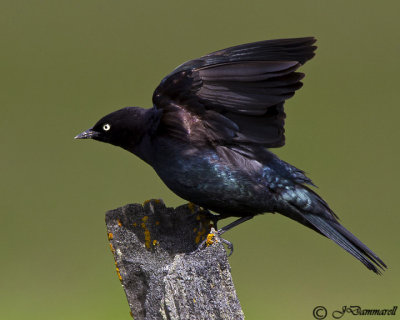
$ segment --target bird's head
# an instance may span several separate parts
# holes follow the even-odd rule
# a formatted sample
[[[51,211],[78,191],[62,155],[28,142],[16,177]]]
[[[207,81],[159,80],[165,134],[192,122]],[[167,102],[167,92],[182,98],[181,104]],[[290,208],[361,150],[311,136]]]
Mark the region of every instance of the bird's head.
[[[112,144],[113,145],[119,146],[130,151],[133,151],[135,147],[141,139],[145,131],[145,118],[146,109],[135,107],[127,107],[111,113],[103,117],[91,128],[77,135],[74,139],[92,139]]]

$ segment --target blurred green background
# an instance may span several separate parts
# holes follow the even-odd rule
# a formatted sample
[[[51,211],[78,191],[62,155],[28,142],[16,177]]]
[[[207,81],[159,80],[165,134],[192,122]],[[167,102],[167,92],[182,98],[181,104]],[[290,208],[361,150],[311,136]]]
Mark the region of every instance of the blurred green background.
[[[100,117],[123,106],[136,105],[151,107],[151,94],[164,75],[186,60],[229,46],[259,40],[313,35],[318,38],[317,56],[302,69],[307,75],[304,88],[287,103],[286,147],[276,151],[283,159],[305,170],[319,187],[318,191],[338,214],[343,224],[376,252],[390,267],[383,277],[376,276],[338,246],[302,226],[279,215],[260,216],[228,233],[225,237],[235,244],[235,252],[230,259],[235,285],[247,319],[312,319],[312,308],[323,304],[329,311],[353,304],[366,308],[391,307],[400,304],[399,200],[399,118],[400,24],[398,16],[400,5],[398,1],[347,0],[325,1],[161,1],[111,0],[11,1],[0,0],[0,72],[1,210],[0,319],[129,319],[129,309],[115,272],[113,259],[109,250],[104,221],[104,211],[126,204],[162,197],[168,206],[176,206],[185,203],[166,188],[150,167],[123,150],[104,144],[72,139],[76,134],[89,127]]]

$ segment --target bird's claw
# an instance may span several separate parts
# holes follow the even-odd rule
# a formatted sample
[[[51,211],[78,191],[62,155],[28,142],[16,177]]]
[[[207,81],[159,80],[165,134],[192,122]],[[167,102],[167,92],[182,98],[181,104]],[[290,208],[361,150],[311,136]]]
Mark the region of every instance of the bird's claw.
[[[233,251],[233,244],[227,240],[220,237],[221,234],[225,232],[216,231],[213,227],[210,232],[207,236],[206,239],[201,242],[198,247],[194,251],[189,253],[190,256],[199,252],[203,249],[219,241],[220,241],[227,246],[227,248],[231,251],[226,255],[229,257],[232,255]]]
[[[221,242],[226,245],[230,252],[226,255],[229,257],[233,254],[234,249],[233,244],[229,241],[225,239],[221,238],[220,237]]]

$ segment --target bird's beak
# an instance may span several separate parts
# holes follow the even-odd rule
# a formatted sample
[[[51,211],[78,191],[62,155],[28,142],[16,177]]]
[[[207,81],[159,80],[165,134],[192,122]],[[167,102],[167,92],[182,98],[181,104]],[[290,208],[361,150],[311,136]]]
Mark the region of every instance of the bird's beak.
[[[92,130],[92,128],[89,129],[81,133],[74,137],[74,139],[91,139],[97,136],[98,134],[97,132]]]

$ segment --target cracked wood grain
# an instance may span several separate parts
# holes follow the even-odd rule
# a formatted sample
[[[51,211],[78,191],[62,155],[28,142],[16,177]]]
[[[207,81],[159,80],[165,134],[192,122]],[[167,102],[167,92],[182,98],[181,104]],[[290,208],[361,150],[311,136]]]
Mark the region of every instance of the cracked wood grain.
[[[206,237],[212,228],[207,214],[200,208],[192,204],[184,205],[177,208],[167,208],[161,200],[149,200],[144,205],[132,204],[106,212],[106,221],[109,240],[114,257],[118,276],[125,291],[132,316],[137,320],[148,319],[245,319],[240,304],[236,294],[225,249],[217,235],[213,239],[213,244],[195,253],[190,255]]]

